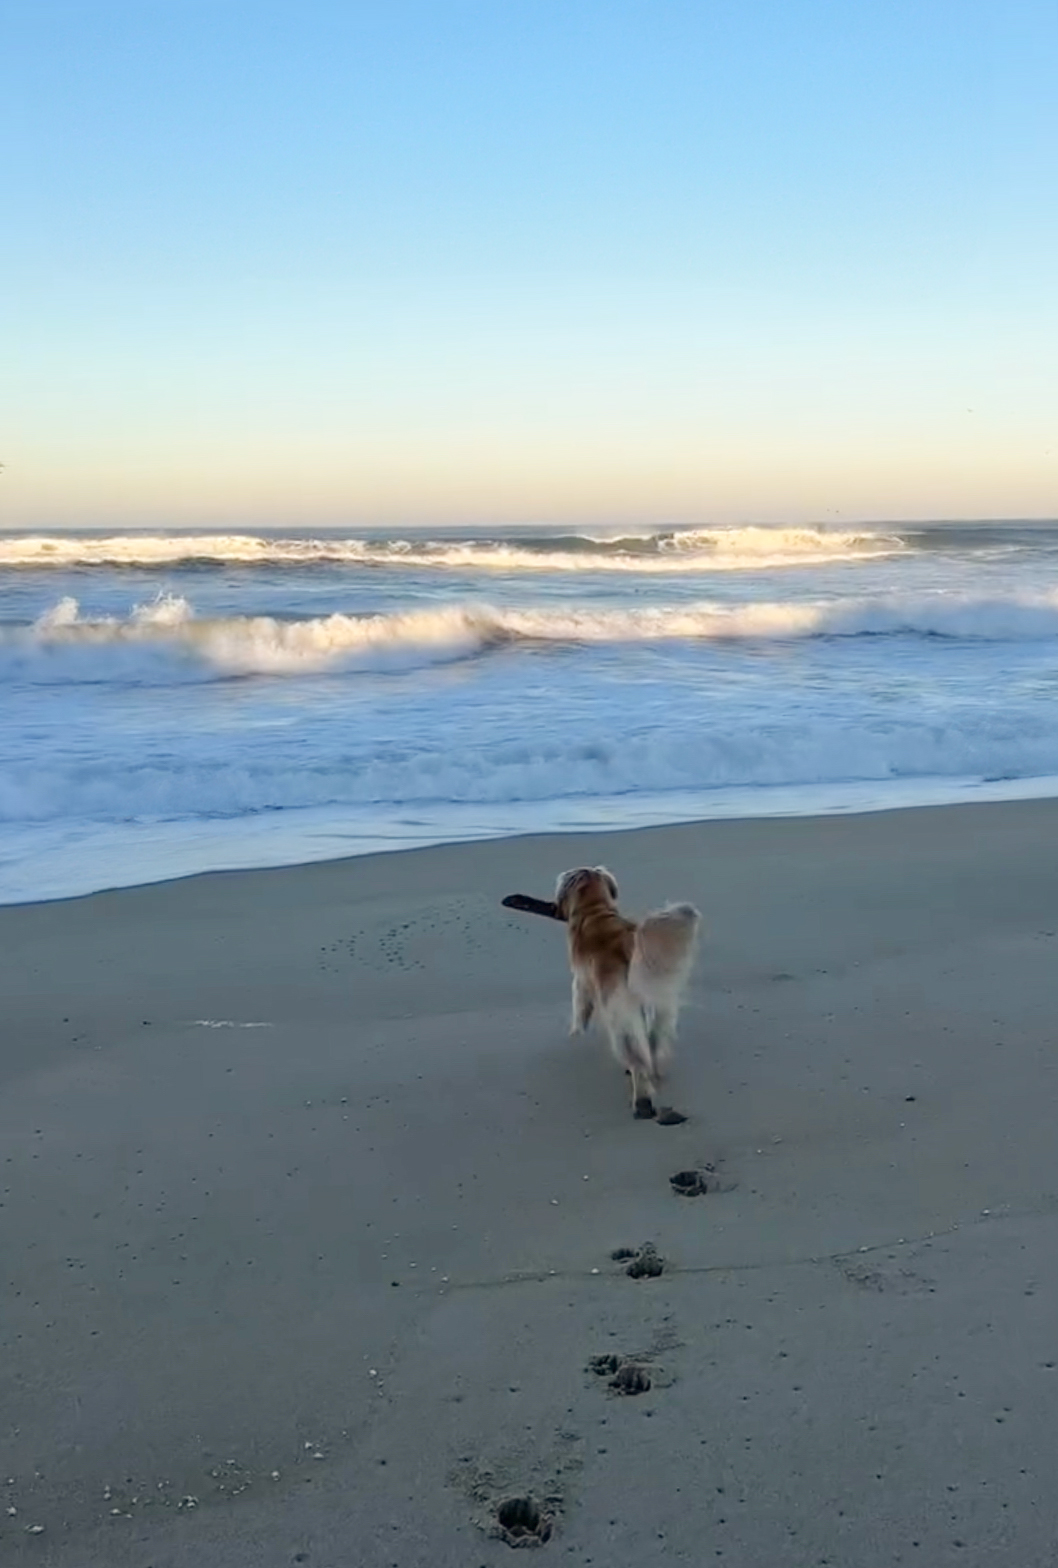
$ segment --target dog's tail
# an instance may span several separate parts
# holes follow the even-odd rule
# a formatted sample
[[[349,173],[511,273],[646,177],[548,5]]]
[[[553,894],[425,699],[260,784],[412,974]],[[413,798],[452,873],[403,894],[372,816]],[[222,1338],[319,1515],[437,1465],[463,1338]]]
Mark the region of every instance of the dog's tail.
[[[648,916],[637,927],[629,975],[630,987],[649,1006],[671,1005],[688,979],[693,964],[701,916],[695,907],[687,903],[669,904]]]

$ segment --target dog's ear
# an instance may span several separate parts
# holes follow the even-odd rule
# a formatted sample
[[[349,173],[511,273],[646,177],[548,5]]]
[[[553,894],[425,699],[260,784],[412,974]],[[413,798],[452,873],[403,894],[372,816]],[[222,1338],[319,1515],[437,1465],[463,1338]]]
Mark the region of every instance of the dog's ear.
[[[564,902],[582,874],[582,867],[564,871],[557,879],[554,898],[555,905],[562,912]]]
[[[618,885],[613,875],[603,866],[599,866],[595,868],[596,874],[600,876],[606,884],[614,901],[617,901],[619,894]]]

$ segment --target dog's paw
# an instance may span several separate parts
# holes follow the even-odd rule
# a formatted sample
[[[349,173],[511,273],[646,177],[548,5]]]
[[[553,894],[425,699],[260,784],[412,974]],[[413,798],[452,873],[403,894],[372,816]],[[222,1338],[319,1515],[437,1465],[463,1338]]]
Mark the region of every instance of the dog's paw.
[[[656,1109],[652,1098],[648,1096],[641,1096],[635,1101],[634,1112],[635,1119],[653,1119],[656,1115]]]

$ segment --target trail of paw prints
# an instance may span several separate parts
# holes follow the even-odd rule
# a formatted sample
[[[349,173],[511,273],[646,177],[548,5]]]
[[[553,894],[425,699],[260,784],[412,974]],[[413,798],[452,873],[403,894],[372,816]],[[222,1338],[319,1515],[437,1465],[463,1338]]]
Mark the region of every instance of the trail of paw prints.
[[[442,946],[470,954],[481,948],[491,915],[491,906],[483,896],[448,899],[429,906],[419,906],[415,912],[386,924],[364,927],[321,949],[321,971],[344,972],[350,963],[358,967],[377,968],[380,961],[384,967],[404,971],[424,971],[435,961],[438,948]]]
[[[320,964],[320,970],[336,973],[343,972],[348,965],[342,963],[340,956],[344,950],[347,960],[357,966],[377,967],[379,958],[386,967],[407,971],[422,970],[426,967],[421,958],[410,953],[411,944],[428,929],[421,920],[410,919],[368,931],[361,931],[321,949],[325,961]]]
[[[557,1430],[547,1455],[513,1451],[491,1461],[474,1454],[462,1454],[448,1481],[468,1499],[474,1524],[486,1536],[515,1548],[541,1547],[553,1539],[569,1506],[571,1489],[582,1466],[582,1440],[576,1432]]]
[[[714,1171],[711,1166],[689,1168],[674,1173],[669,1179],[671,1189],[675,1195],[687,1198],[704,1196],[710,1191],[709,1180]]]
[[[532,1495],[518,1495],[502,1499],[495,1511],[495,1523],[492,1534],[514,1547],[544,1544],[550,1540],[555,1521],[553,1514],[549,1512],[546,1498],[542,1506]]]
[[[632,1397],[649,1392],[654,1385],[650,1368],[643,1360],[614,1353],[604,1353],[591,1358],[587,1365],[587,1371],[597,1378],[606,1378],[608,1390],[618,1395]]]
[[[718,1161],[704,1161],[680,1170],[670,1175],[669,1182],[672,1193],[680,1198],[695,1198],[720,1195],[732,1191],[738,1185],[736,1180],[724,1175]]]
[[[646,1242],[637,1248],[619,1247],[610,1254],[612,1261],[626,1264],[624,1272],[629,1277],[636,1280],[661,1277],[665,1268],[665,1260],[657,1251],[652,1243]]]
[[[585,1368],[591,1383],[597,1386],[601,1383],[608,1394],[620,1399],[637,1397],[670,1387],[676,1379],[658,1357],[676,1350],[680,1340],[666,1321],[654,1335],[649,1348],[629,1353],[607,1351],[590,1357]]]

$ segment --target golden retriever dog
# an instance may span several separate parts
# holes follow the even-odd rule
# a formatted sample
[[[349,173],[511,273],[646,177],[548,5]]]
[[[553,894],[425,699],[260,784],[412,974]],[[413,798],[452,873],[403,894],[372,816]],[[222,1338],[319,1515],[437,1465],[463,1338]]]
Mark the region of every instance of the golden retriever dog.
[[[614,876],[604,867],[567,870],[559,877],[555,895],[556,913],[567,922],[572,982],[572,1035],[584,1031],[596,1013],[605,1028],[613,1054],[631,1076],[632,1105],[636,1118],[655,1117],[657,1082],[672,1053],[680,1007],[693,964],[700,917],[698,910],[686,903],[668,905],[637,923],[623,916],[617,908],[618,888]]]

